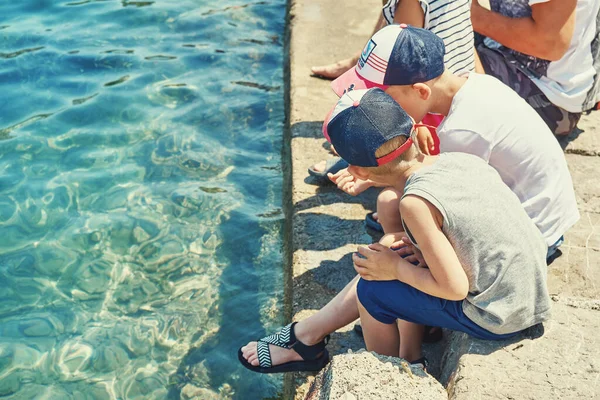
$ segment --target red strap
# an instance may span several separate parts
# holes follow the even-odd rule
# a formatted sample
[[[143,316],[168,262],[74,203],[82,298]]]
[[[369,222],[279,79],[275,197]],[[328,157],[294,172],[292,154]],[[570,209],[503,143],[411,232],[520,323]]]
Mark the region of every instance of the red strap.
[[[395,150],[388,154],[384,156],[377,159],[378,166],[380,166],[388,163],[396,158],[406,151],[413,143],[412,137],[409,137],[402,145]],[[420,127],[425,127],[430,130],[434,138],[437,138],[436,128],[430,125],[420,123],[420,124],[413,124],[413,130]],[[439,140],[435,144],[436,148],[438,148],[439,144]]]
[[[409,137],[402,145],[395,150],[388,154],[384,156],[377,159],[377,163],[379,167],[380,166],[388,163],[396,158],[406,151],[412,144],[413,143],[412,138]]]

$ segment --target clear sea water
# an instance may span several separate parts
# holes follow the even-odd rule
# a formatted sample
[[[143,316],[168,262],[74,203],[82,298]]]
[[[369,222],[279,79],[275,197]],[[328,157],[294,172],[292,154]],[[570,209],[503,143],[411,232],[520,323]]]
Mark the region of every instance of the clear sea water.
[[[258,399],[280,396],[282,377],[259,376],[243,369],[237,361],[237,347],[283,323],[282,179],[281,153],[284,116],[283,71],[285,0],[209,0],[0,0],[0,399],[142,399],[217,398]]]

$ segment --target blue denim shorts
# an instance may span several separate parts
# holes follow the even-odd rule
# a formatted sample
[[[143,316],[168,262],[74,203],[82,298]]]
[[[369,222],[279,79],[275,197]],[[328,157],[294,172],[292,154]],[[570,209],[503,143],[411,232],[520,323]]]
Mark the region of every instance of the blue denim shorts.
[[[501,335],[495,334],[477,325],[464,314],[462,306],[463,301],[451,301],[435,297],[420,291],[409,285],[399,281],[367,281],[360,278],[357,288],[358,299],[371,316],[380,322],[386,324],[395,323],[397,319],[420,324],[445,328],[464,332],[474,337],[487,340],[501,340],[515,336],[518,332]]]

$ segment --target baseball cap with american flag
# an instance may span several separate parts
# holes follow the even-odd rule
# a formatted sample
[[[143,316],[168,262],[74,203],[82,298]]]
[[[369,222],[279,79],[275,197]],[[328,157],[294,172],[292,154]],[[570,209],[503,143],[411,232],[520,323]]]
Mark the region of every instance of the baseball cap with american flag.
[[[383,28],[373,35],[362,52],[357,65],[332,82],[332,88],[337,95],[341,96],[348,91],[378,87],[384,89],[391,85],[409,85],[420,82],[425,82],[440,76],[444,70],[444,61],[445,47],[442,39],[437,36],[431,31],[402,24],[392,24]]]

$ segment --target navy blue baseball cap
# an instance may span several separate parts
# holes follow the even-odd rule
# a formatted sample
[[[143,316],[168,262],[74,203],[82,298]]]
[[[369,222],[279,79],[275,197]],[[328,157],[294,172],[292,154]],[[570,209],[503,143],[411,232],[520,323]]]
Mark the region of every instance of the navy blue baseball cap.
[[[341,97],[326,119],[323,126],[323,132],[328,141],[332,143],[340,156],[351,165],[366,167],[376,167],[390,162],[406,151],[413,143],[411,135],[415,125],[412,119],[392,98],[379,88],[349,91]],[[399,136],[404,136],[408,139],[399,147],[390,153],[378,159],[375,155],[377,149],[390,140]]]
[[[391,85],[409,85],[426,82],[439,76],[444,72],[444,64],[445,46],[442,39],[429,30],[414,27],[404,24],[392,24],[383,28],[373,35],[363,50],[356,66],[348,71],[332,82],[332,87],[337,96],[342,96],[346,91],[378,87],[384,89]]]

